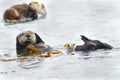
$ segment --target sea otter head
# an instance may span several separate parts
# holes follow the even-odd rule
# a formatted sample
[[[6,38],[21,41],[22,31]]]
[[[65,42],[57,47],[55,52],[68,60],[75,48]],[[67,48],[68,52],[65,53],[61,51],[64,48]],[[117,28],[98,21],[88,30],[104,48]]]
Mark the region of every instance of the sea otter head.
[[[30,6],[39,13],[42,14],[47,14],[46,11],[44,4],[40,2],[33,1],[29,3]]]
[[[36,42],[36,37],[35,33],[34,33],[31,31],[25,31],[21,33],[18,35],[18,40],[20,44],[24,45],[31,44],[35,44]]]

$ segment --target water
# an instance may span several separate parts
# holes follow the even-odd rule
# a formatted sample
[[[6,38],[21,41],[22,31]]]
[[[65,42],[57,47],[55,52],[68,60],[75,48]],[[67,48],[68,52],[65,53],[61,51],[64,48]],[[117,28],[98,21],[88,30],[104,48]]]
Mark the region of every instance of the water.
[[[3,80],[10,80],[8,79],[15,80],[76,80],[119,80],[120,78],[120,38],[118,37],[120,34],[120,4],[119,6],[120,1],[118,0],[64,0],[42,0],[46,7],[47,13],[48,13],[45,19],[36,20],[31,22],[24,23],[12,25],[5,25],[3,19],[2,21],[2,17],[4,10],[13,5],[17,3],[21,3],[26,2],[28,3],[32,0],[20,1],[16,0],[8,1],[4,0],[0,0],[1,7],[0,12],[1,16],[0,17],[0,37],[1,35],[0,44],[0,52],[1,58],[12,58],[16,57],[16,51],[15,53],[16,45],[16,37],[20,32],[28,30],[31,30],[39,34],[44,41],[48,44],[64,52],[64,55],[58,56],[54,56],[50,58],[46,59],[40,60],[37,58],[30,60],[32,61],[18,62],[14,61],[8,62],[0,62],[0,72],[7,72],[4,74],[0,74],[0,79]],[[66,43],[84,44],[83,43],[80,39],[80,35],[84,35],[88,37],[93,39],[97,39],[107,43],[113,46],[114,48],[115,49],[104,51],[105,50],[100,50],[92,52],[88,54],[83,54],[85,53],[80,52],[75,55],[67,55],[63,46]],[[8,54],[9,52],[9,56],[4,56],[4,54]]]

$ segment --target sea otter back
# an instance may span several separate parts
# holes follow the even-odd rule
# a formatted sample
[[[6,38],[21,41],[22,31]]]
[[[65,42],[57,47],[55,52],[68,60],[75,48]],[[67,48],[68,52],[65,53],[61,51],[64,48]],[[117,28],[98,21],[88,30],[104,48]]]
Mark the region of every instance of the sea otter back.
[[[75,51],[87,51],[85,52],[95,50],[95,47],[93,45],[89,45],[83,44],[85,45],[79,45],[75,47]]]
[[[33,9],[31,9],[33,8],[28,5],[24,3],[25,4],[20,4],[12,6],[11,8],[15,8],[18,12],[20,14],[20,18],[32,18],[32,20],[37,19],[38,16],[37,15],[36,11]]]
[[[17,4],[19,5],[15,5],[10,8],[12,8],[16,9],[20,15],[20,17],[24,16],[28,16],[28,13],[29,5],[25,4]]]

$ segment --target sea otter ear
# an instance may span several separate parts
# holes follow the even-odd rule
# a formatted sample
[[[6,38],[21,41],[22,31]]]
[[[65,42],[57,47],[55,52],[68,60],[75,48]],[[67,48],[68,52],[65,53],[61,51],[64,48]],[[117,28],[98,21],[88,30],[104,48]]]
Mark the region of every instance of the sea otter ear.
[[[35,34],[36,38],[36,43],[44,43],[44,42],[39,36],[36,32]]]

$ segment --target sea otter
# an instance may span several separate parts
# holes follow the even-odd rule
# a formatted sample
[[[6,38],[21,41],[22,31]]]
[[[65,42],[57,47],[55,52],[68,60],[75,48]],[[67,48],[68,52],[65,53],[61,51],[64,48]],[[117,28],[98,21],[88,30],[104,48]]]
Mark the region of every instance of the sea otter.
[[[41,47],[41,44],[45,44],[45,43],[37,33],[30,31],[24,31],[22,32],[17,36],[16,41],[16,47],[17,55],[27,55],[27,54],[23,52],[25,52],[25,48],[29,45],[39,45],[39,43]]]
[[[38,19],[38,14],[42,14],[40,15],[45,14],[46,14],[45,5],[44,7],[43,3],[39,2],[40,3],[36,2],[31,2],[28,4],[25,3],[21,4],[17,4],[5,10],[4,14],[3,15],[3,20],[8,23],[16,23],[23,22],[27,21],[34,20]]]
[[[83,51],[87,52],[88,51],[92,51],[100,49],[110,49],[114,48],[110,45],[106,43],[100,42],[102,41],[89,39],[88,38],[82,35],[81,34],[81,38],[84,42],[84,44],[82,45],[78,45],[75,47],[75,51]]]

